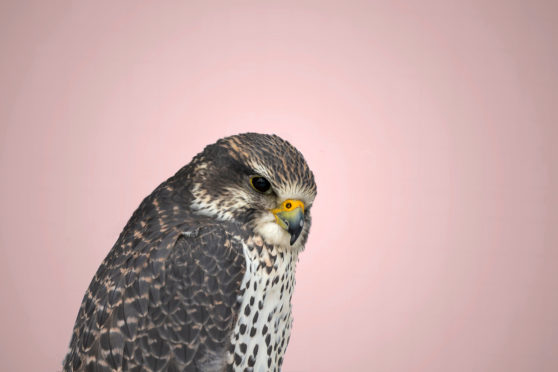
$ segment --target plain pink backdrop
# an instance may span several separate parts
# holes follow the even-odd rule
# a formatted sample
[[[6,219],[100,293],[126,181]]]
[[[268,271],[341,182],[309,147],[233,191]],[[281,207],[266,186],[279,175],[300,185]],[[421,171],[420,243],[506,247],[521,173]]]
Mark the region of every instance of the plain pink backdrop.
[[[208,144],[223,136],[246,131],[277,133],[295,144],[305,155],[317,178],[319,194],[315,204],[313,232],[299,264],[294,302],[294,328],[283,371],[558,371],[558,91],[558,6],[551,1],[478,1],[294,2],[195,2],[1,1],[0,6],[0,186],[1,300],[0,371],[59,371],[80,302],[92,276],[140,200]]]

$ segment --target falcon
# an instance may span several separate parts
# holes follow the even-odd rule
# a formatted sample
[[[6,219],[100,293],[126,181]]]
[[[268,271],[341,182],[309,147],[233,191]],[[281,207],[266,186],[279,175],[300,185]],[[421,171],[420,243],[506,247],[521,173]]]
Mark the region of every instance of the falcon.
[[[208,146],[190,162],[146,197],[127,223],[115,244],[95,274],[84,297],[75,323],[68,353],[63,364],[64,371],[279,371],[289,341],[292,324],[291,302],[299,253],[304,249],[311,223],[310,213],[317,191],[313,174],[301,153],[288,142],[275,135],[247,133],[224,138]]]

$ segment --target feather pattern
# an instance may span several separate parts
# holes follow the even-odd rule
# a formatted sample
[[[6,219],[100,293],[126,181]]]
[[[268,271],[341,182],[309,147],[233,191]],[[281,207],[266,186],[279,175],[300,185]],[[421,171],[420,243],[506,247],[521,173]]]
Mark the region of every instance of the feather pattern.
[[[211,145],[144,199],[127,224],[113,247],[95,274],[81,304],[73,331],[69,351],[64,361],[64,371],[203,371],[274,370],[280,368],[289,337],[292,319],[290,301],[292,295],[296,262],[307,238],[310,224],[310,208],[316,193],[313,176],[301,154],[287,142],[276,136],[246,134],[225,138]],[[285,190],[293,190],[306,198],[307,208],[305,228],[294,247],[269,242],[261,232],[262,224],[270,225],[269,209],[281,201]],[[276,191],[271,198],[256,194],[245,180],[256,172],[263,173],[273,182]]]

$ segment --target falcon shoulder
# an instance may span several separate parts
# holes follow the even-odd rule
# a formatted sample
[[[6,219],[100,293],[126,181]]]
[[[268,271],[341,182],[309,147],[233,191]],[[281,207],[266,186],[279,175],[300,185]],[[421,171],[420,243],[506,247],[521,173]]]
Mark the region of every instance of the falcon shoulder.
[[[172,227],[167,234],[152,240],[140,230],[128,233],[134,240],[121,236],[118,243],[109,254],[95,275],[81,305],[70,346],[64,365],[64,371],[163,370],[174,371],[223,370],[226,364],[225,357],[230,346],[230,335],[238,316],[240,288],[245,269],[245,259],[241,242],[243,230],[236,224],[201,220],[206,223]]]

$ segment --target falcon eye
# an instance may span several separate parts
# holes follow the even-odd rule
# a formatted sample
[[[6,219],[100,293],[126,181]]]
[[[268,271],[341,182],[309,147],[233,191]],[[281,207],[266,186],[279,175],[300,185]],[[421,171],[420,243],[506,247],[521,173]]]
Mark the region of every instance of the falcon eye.
[[[255,176],[250,179],[250,182],[253,188],[258,191],[262,193],[266,193],[267,192],[271,189],[271,185],[269,181],[263,177],[259,176]]]

